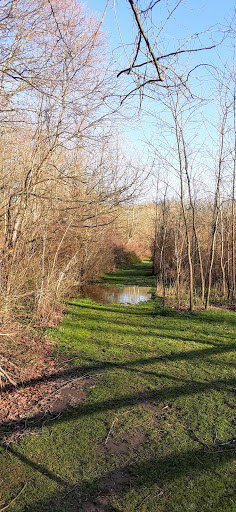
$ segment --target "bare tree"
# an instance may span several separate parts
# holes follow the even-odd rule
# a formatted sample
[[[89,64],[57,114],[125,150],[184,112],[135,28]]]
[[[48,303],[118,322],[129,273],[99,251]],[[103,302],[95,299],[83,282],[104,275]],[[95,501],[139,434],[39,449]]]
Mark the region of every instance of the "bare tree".
[[[224,158],[224,153],[225,135],[226,125],[228,114],[228,107],[229,106],[225,105],[220,122],[219,133],[219,141],[218,160],[216,178],[216,187],[214,196],[214,200],[212,216],[211,239],[210,244],[210,248],[209,263],[207,273],[207,280],[206,293],[205,308],[208,309],[209,307],[210,295],[211,291],[212,275],[214,261],[215,251],[216,237],[219,217],[220,211],[220,190],[222,177]]]
[[[163,2],[159,0],[147,3],[141,0],[127,0],[133,15],[134,25],[136,29],[132,46],[132,55],[128,57],[128,49],[125,50],[129,63],[127,67],[118,72],[118,77],[125,73],[131,80],[129,92],[123,96],[122,102],[137,92],[140,92],[140,102],[144,94],[148,85],[148,91],[147,95],[156,97],[168,89],[177,86],[189,91],[188,81],[192,72],[200,63],[193,65],[193,69],[190,69],[185,66],[186,58],[191,54],[215,48],[217,44],[209,39],[209,44],[204,43],[204,33],[195,33],[181,42],[171,34],[171,48],[168,46],[166,32],[168,23],[173,17],[176,11],[182,4],[182,0],[170,1],[166,2],[163,10]],[[206,31],[210,34],[210,30]],[[125,46],[122,40],[123,47]]]
[[[161,241],[160,268],[162,280],[162,303],[163,311],[165,310],[166,298],[166,240],[167,222],[168,208],[166,202],[167,188],[166,186],[164,193],[162,204],[162,213],[161,234]]]
[[[231,240],[232,246],[232,284],[231,299],[235,301],[236,289],[236,280],[235,257],[235,194],[236,172],[236,87],[234,82],[233,103],[233,130],[234,134],[233,157],[233,165],[232,188],[232,209],[231,213],[232,217],[232,232],[231,236],[232,242]]]
[[[105,66],[106,56],[103,36],[100,31],[100,23],[74,0],[38,0],[34,2],[18,0],[11,3],[4,1],[0,7],[1,58],[0,63],[1,94],[0,99],[0,142],[2,150],[0,158],[1,185],[0,192],[0,220],[2,231],[0,242],[1,255],[0,284],[6,315],[14,308],[34,307],[38,314],[45,316],[50,312],[50,304],[60,299],[75,283],[80,284],[89,272],[94,275],[103,268],[99,252],[104,255],[106,234],[117,215],[119,206],[134,197],[140,186],[139,178],[144,170],[134,162],[128,162],[112,138],[108,120],[111,111],[106,105],[105,100],[112,90],[110,75]],[[96,255],[99,262],[96,267],[93,259]]]

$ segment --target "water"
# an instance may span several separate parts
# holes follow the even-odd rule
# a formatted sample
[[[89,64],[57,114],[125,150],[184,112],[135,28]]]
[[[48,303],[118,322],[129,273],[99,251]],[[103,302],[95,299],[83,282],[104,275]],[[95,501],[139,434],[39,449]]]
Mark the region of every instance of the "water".
[[[97,284],[91,284],[83,287],[82,294],[84,298],[89,298],[96,302],[105,304],[110,303],[118,303],[135,305],[141,302],[145,302],[151,298],[151,294],[147,292],[151,289],[147,287],[129,286],[119,288],[112,286],[108,286]]]

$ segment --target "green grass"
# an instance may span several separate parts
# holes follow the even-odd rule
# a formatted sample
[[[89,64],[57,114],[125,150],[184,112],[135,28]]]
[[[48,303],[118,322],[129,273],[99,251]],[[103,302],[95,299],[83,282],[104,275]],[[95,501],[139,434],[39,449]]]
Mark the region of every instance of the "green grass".
[[[75,375],[88,375],[87,399],[52,422],[42,423],[35,436],[24,437],[18,445],[11,444],[8,450],[1,448],[0,476],[3,507],[27,484],[23,492],[9,508],[9,512],[37,512],[41,511],[60,512],[84,511],[143,512],[236,512],[236,502],[234,498],[235,468],[234,464],[235,412],[234,378],[236,361],[234,356],[236,317],[231,311],[211,310],[198,313],[179,313],[170,309],[163,316],[158,298],[136,306],[127,306],[116,304],[100,305],[88,299],[77,299],[70,302],[70,311],[58,327],[50,332],[57,341],[57,351],[67,358],[75,357]],[[105,282],[112,284],[135,284],[153,286],[150,264],[146,263],[126,268],[104,277]],[[106,444],[107,435],[113,423],[113,427]]]
[[[154,278],[151,272],[151,266],[149,260],[145,260],[140,264],[128,265],[120,269],[115,272],[108,274],[106,274],[100,278],[100,282],[108,285],[117,286],[122,286],[133,285],[150,287],[154,287]]]

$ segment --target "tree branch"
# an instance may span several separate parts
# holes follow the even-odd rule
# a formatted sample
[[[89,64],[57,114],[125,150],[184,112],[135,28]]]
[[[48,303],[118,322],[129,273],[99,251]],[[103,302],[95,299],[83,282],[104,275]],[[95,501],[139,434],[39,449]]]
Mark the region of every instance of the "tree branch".
[[[134,3],[133,0],[128,0],[129,3],[134,14],[134,16],[140,32],[144,39],[149,52],[152,58],[152,61],[157,71],[159,81],[164,81],[164,78],[162,78],[160,69],[156,58],[153,50],[151,46],[148,38],[142,26],[139,16],[138,12]]]

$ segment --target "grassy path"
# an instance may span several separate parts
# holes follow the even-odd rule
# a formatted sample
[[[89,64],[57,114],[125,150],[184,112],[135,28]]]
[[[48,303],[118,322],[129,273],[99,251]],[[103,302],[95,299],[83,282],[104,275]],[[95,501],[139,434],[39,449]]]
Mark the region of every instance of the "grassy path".
[[[58,327],[52,330],[52,336],[58,340],[58,350],[68,358],[74,358],[74,383],[83,387],[80,402],[51,422],[41,417],[39,427],[17,444],[11,444],[7,450],[2,446],[0,453],[1,509],[22,491],[7,512],[96,512],[236,512],[236,504],[234,496],[235,472],[235,397],[234,392],[236,315],[232,312],[215,310],[199,313],[178,313],[171,310],[162,316],[159,298],[136,306],[125,306],[116,304],[100,305],[88,299],[72,300],[69,313]],[[124,269],[105,277],[106,283],[152,285],[151,266],[146,263]]]

